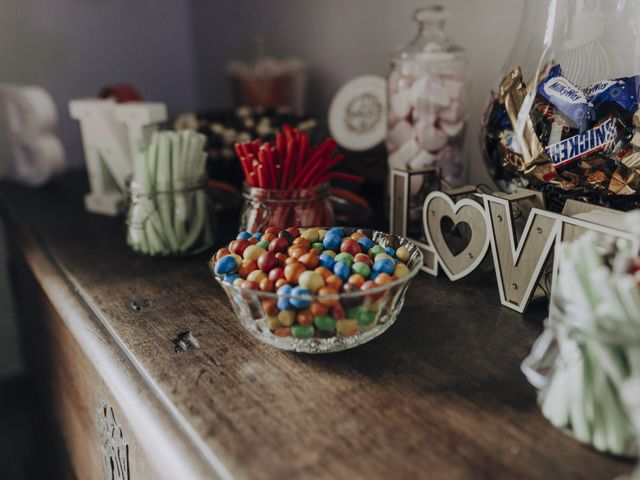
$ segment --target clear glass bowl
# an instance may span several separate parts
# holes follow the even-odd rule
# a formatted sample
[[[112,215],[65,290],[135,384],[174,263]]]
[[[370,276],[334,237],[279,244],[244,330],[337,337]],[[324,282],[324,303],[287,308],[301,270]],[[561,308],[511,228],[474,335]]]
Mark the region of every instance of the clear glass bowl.
[[[378,287],[362,291],[346,292],[330,296],[311,295],[305,296],[288,295],[244,289],[223,281],[222,277],[213,274],[215,265],[215,257],[210,260],[210,271],[223,288],[229,299],[236,315],[246,330],[262,342],[280,349],[305,353],[325,353],[341,351],[364,344],[386,331],[395,321],[402,308],[407,288],[423,263],[422,253],[416,245],[402,237],[373,230],[342,227],[349,234],[359,230],[363,232],[377,244],[394,248],[405,246],[411,255],[406,263],[409,270],[408,275]],[[322,330],[315,328],[314,336],[309,338],[279,337],[268,326],[279,313],[275,304],[279,299],[317,302],[340,305],[345,313],[345,319],[336,319],[337,331],[330,336]],[[330,311],[327,316],[333,316]]]

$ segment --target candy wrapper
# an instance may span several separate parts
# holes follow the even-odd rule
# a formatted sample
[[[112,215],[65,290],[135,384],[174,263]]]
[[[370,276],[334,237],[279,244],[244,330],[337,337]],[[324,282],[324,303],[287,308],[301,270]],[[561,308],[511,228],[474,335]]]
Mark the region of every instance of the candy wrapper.
[[[618,78],[582,86],[574,85],[565,77],[560,64],[550,64],[526,85],[519,67],[504,78],[497,93],[492,95],[483,119],[482,145],[485,161],[490,173],[500,188],[508,192],[517,186],[543,190],[552,209],[561,209],[566,199],[571,198],[627,211],[640,206],[640,130],[640,114],[638,110],[638,92],[640,88],[640,76]]]

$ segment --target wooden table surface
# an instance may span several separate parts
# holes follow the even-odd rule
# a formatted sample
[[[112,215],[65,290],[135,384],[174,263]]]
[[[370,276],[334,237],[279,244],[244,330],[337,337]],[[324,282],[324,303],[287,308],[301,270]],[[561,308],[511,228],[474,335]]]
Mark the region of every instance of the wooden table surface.
[[[134,255],[126,245],[122,220],[89,214],[83,210],[82,193],[86,188],[83,174],[75,172],[37,191],[5,183],[0,185],[0,208],[14,238],[30,239],[93,314],[96,321],[133,366],[148,395],[158,398],[169,419],[165,430],[187,432],[186,438],[212,476],[243,478],[443,478],[609,479],[632,468],[630,463],[593,452],[552,427],[541,415],[533,390],[518,368],[539,332],[545,312],[544,304],[535,308],[524,318],[500,305],[495,280],[491,273],[456,283],[420,274],[410,287],[403,310],[394,326],[370,343],[342,353],[313,356],[283,352],[259,343],[243,330],[220,287],[209,275],[206,255],[183,260],[155,260]],[[202,347],[177,354],[172,340],[181,331],[191,330]],[[150,308],[136,311],[131,302],[150,300]],[[38,271],[36,261],[28,266]]]

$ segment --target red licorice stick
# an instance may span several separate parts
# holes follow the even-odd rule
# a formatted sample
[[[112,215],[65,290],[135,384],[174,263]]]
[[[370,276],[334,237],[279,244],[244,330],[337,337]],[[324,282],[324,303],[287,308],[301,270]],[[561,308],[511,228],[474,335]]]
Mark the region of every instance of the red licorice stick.
[[[361,184],[365,182],[365,178],[359,175],[355,175],[339,172],[329,172],[320,178],[317,183],[321,184],[332,179],[342,180],[347,181],[352,183]]]
[[[322,168],[322,166],[326,161],[326,159],[335,148],[336,144],[332,139],[327,139],[320,147],[313,152],[310,159],[306,162],[304,170],[298,174],[298,176],[291,184],[292,188],[305,188],[308,182],[308,178],[311,178],[315,172]]]
[[[325,142],[317,153],[318,157],[318,161],[312,165],[301,179],[292,186],[295,188],[305,188],[313,184],[312,180],[328,171],[335,164],[342,160],[342,156],[337,156],[331,160],[327,160],[331,151],[335,148],[335,142],[324,141]]]
[[[257,165],[256,170],[257,168],[258,186],[261,188],[266,188],[265,178],[264,173],[264,169],[262,165]]]
[[[334,158],[323,164],[321,169],[317,171],[312,175],[310,177],[307,181],[307,185],[315,185],[320,184],[318,180],[328,172],[332,168],[338,163],[344,159],[344,156],[341,154],[334,157]]]

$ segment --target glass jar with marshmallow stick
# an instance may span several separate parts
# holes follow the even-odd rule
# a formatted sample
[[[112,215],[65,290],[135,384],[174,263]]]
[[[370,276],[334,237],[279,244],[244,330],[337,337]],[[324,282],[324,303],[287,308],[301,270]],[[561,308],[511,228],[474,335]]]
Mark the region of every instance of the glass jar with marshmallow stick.
[[[435,164],[441,168],[443,180],[455,186],[463,182],[464,166],[462,151],[467,114],[467,80],[466,76],[467,58],[465,51],[451,42],[444,32],[445,21],[449,18],[447,10],[440,6],[431,6],[415,10],[413,18],[418,24],[418,33],[409,43],[393,53],[388,81],[388,130],[386,142],[389,155],[388,160],[390,168],[410,170],[420,170]],[[413,185],[412,191],[421,185]]]
[[[208,207],[207,186],[205,167],[207,155],[204,149],[206,139],[203,135],[192,130],[184,130],[180,132],[166,131],[153,133],[149,145],[139,145],[134,161],[134,173],[128,184],[127,241],[132,250],[144,255],[177,257],[195,254],[206,250],[213,245],[215,221],[212,210]]]
[[[620,456],[637,457],[638,447],[635,429],[627,405],[630,392],[639,392],[628,385],[631,379],[640,378],[640,259],[627,242],[612,242],[590,231],[572,243],[563,244],[559,252],[559,272],[552,291],[550,311],[545,330],[534,345],[521,367],[529,381],[539,390],[538,399],[543,415],[555,426],[564,430],[576,439],[600,451]],[[636,212],[628,215],[629,224],[640,225],[640,213]]]

